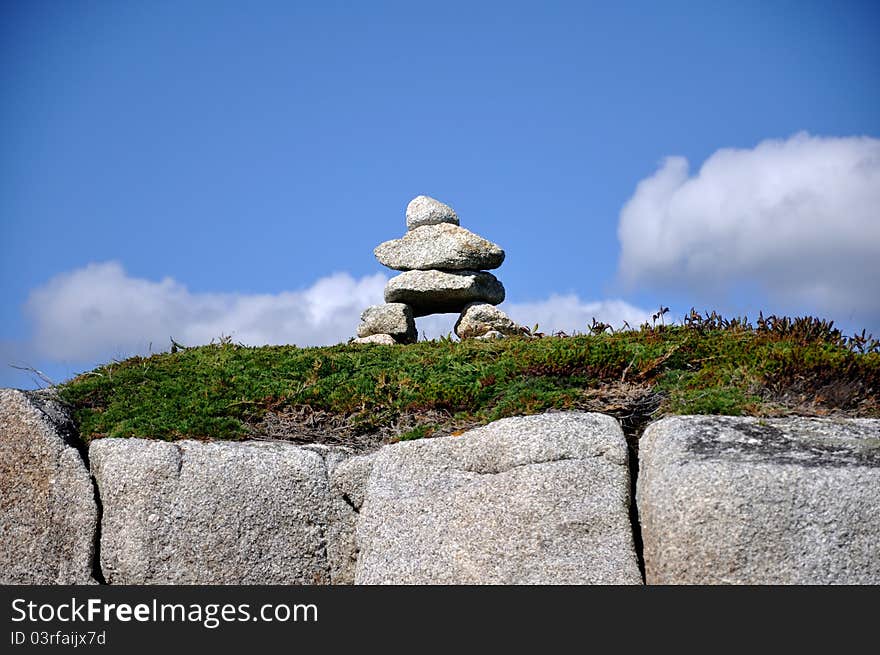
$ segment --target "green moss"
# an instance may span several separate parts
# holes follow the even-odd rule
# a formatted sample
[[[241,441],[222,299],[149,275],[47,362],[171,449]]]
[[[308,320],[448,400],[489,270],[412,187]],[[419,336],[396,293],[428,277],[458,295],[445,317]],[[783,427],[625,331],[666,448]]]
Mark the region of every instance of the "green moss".
[[[399,440],[402,441],[421,439],[431,435],[436,430],[437,426],[434,424],[423,424],[409,430],[399,436]]]
[[[419,425],[399,438],[418,438],[445,427],[436,417],[447,416],[450,423],[483,422],[513,415],[584,406],[584,397],[609,385],[634,383],[662,394],[661,413],[769,414],[808,403],[819,411],[839,410],[866,416],[880,416],[880,355],[875,342],[853,344],[833,332],[744,326],[703,324],[568,337],[516,338],[488,342],[439,340],[403,346],[343,345],[322,348],[272,347],[252,348],[223,343],[112,363],[78,377],[61,387],[61,395],[73,406],[84,440],[107,436],[166,439],[192,438],[241,439],[266,413],[302,408],[343,417],[355,432],[368,432],[394,423],[402,415],[431,414],[431,424]]]

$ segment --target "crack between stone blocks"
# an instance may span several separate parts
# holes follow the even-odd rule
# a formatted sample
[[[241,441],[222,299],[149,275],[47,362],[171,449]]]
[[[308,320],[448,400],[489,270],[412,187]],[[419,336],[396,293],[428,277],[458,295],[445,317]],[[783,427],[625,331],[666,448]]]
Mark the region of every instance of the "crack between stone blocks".
[[[634,550],[637,558],[637,562],[643,584],[646,584],[646,571],[644,557],[644,546],[639,515],[637,499],[637,486],[640,469],[639,464],[639,441],[645,430],[650,423],[650,418],[642,421],[634,422],[620,421],[624,434],[627,446],[627,461],[630,485],[629,492],[629,514]]]
[[[96,520],[93,535],[93,546],[92,559],[90,568],[93,579],[100,585],[108,584],[103,574],[100,561],[101,555],[101,544],[103,513],[103,504],[101,499],[99,486],[96,479],[92,473],[90,460],[88,455],[89,447],[82,438],[78,426],[73,418],[70,406],[53,392],[43,392],[25,392],[25,397],[31,405],[37,409],[53,427],[55,432],[67,447],[73,448],[79,455],[88,475],[96,508]],[[56,405],[57,411],[51,411],[52,402]]]
[[[103,511],[103,504],[101,500],[99,486],[95,477],[90,472],[89,478],[92,485],[95,503],[96,503],[96,524],[94,534],[92,572],[93,577],[99,584],[104,585],[108,584],[103,574],[101,566],[101,546]]]
[[[630,485],[629,494],[629,515],[633,539],[633,544],[637,560],[639,570],[643,584],[646,583],[646,573],[644,557],[644,547],[639,516],[637,497],[637,486],[639,471],[639,467],[638,450],[633,451],[628,444],[628,460]]]
[[[326,585],[333,585],[332,573],[332,569],[330,561],[329,536],[330,528],[330,523],[333,519],[329,514],[321,528],[321,539],[320,541],[325,563],[324,568],[326,576]],[[327,461],[328,452],[322,452],[310,449],[304,449],[317,455],[321,461],[327,487],[327,492],[328,504],[332,506],[332,493],[329,467]]]

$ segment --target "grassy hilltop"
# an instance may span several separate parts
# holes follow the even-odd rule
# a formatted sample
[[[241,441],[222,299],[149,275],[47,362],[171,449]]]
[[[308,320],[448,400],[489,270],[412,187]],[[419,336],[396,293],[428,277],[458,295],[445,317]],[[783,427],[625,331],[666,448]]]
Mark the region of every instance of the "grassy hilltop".
[[[73,406],[83,439],[115,437],[233,439],[261,437],[344,443],[359,449],[383,441],[447,434],[503,417],[559,409],[590,409],[619,416],[628,432],[635,432],[650,419],[669,413],[776,415],[794,414],[880,417],[880,343],[864,335],[847,338],[829,323],[812,318],[760,318],[756,324],[692,312],[680,326],[644,325],[639,330],[616,331],[594,322],[589,334],[507,338],[499,341],[426,341],[404,346],[360,345],[302,348],[292,346],[246,347],[226,342],[107,364],[61,386],[61,396]]]

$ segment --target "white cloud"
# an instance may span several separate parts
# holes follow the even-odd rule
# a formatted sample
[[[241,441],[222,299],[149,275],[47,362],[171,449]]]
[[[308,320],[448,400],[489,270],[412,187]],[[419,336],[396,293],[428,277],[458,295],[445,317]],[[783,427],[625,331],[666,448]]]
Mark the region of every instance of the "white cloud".
[[[619,271],[622,280],[631,287],[640,284],[660,289],[710,293],[742,286],[759,288],[787,307],[873,320],[880,317],[880,172],[880,140],[868,137],[824,138],[801,133],[786,140],[766,140],[752,149],[721,149],[709,157],[695,176],[690,176],[687,159],[670,156],[655,174],[643,180],[621,211],[618,233],[622,248]]]
[[[337,273],[320,279],[304,290],[274,294],[194,293],[169,277],[158,282],[129,276],[118,262],[99,263],[59,275],[31,293],[25,308],[34,328],[30,345],[37,356],[57,361],[90,362],[139,354],[167,349],[170,337],[185,345],[200,345],[227,334],[235,342],[249,345],[294,344],[301,346],[326,345],[344,342],[354,335],[364,307],[381,302],[386,278],[382,273],[357,279],[346,273]],[[544,333],[585,331],[593,317],[619,327],[625,320],[635,327],[650,314],[622,301],[583,302],[575,295],[554,295],[543,301],[527,303],[506,303],[503,307],[514,320],[531,327],[537,322]],[[457,315],[439,315],[416,319],[420,333],[432,339],[451,332]]]
[[[158,282],[128,276],[118,262],[94,264],[57,276],[30,294],[25,310],[34,325],[33,345],[40,354],[50,358],[82,361],[147,352],[152,342],[153,351],[165,350],[171,337],[185,345],[203,344],[224,335],[231,336],[233,341],[253,345],[277,344],[322,345],[344,342],[353,334],[363,308],[381,301],[386,278],[381,273],[357,280],[347,273],[338,273],[322,278],[305,290],[274,294],[194,293],[169,277]]]

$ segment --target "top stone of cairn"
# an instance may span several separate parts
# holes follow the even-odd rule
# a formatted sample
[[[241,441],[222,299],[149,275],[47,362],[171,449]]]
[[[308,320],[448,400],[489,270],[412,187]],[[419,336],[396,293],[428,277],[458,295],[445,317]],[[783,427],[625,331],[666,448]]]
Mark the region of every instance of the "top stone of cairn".
[[[420,195],[413,199],[408,205],[406,211],[406,221],[408,230],[423,226],[447,223],[459,225],[459,218],[453,209],[447,205],[431,197]]]

